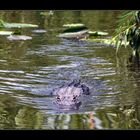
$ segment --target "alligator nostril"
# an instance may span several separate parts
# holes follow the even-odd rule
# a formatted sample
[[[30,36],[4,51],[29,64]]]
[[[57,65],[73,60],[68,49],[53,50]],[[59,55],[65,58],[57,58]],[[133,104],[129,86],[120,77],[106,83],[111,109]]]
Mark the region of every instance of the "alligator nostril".
[[[73,100],[76,100],[76,97],[73,97]]]
[[[60,97],[55,98],[58,100],[56,101],[60,101]]]

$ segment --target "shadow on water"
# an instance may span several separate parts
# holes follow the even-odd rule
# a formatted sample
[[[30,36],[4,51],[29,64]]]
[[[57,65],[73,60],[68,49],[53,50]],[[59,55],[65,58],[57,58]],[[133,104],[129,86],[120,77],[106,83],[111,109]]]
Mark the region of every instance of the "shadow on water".
[[[0,17],[8,22],[21,22],[37,24],[39,25],[41,29],[45,29],[46,32],[42,33],[38,33],[31,31],[34,29],[23,29],[22,32],[27,35],[32,36],[33,40],[23,41],[17,41],[13,42],[8,40],[5,36],[0,36],[0,64],[0,99],[1,123],[0,128],[3,129],[110,129],[126,129],[139,128],[139,90],[139,58],[135,59],[135,64],[132,58],[129,59],[130,54],[124,50],[121,51],[121,57],[115,55],[115,48],[96,43],[89,43],[85,41],[78,41],[61,39],[56,36],[62,31],[62,24],[82,22],[89,28],[93,30],[99,30],[109,32],[109,38],[112,34],[116,19],[120,12],[114,11],[54,11],[54,16],[41,16],[39,11],[31,11],[33,12],[25,11],[0,11]],[[50,96],[50,94],[53,89],[58,87],[73,80],[74,79],[79,79],[90,88],[91,94],[89,95],[83,95],[81,99],[82,104],[78,110],[68,110],[70,111],[59,110],[53,103],[55,96]]]

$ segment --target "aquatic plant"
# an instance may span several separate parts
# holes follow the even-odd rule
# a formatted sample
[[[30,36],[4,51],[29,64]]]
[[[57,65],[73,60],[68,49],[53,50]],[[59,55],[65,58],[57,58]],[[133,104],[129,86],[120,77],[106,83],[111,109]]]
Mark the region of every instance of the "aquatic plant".
[[[138,55],[138,51],[140,47],[140,11],[127,11],[125,12],[119,17],[118,21],[118,25],[115,31],[115,34],[113,38],[112,39],[112,43],[115,43],[116,49],[117,47],[116,52],[118,52],[118,50],[121,46],[125,46],[126,47],[131,46],[134,57],[137,53]]]

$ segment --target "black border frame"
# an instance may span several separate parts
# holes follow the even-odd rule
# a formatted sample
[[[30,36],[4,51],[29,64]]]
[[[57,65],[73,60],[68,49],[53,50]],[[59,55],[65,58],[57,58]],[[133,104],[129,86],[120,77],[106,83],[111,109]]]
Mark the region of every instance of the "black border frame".
[[[55,0],[57,1],[51,0],[44,0],[40,1],[34,0],[35,1],[17,0],[19,1],[11,0],[6,1],[2,0],[0,6],[0,10],[140,10],[139,5],[137,1],[131,1],[125,0],[121,1],[117,0],[101,0],[103,1],[95,0],[80,0],[75,1],[73,0]],[[44,138],[45,139],[74,139],[72,138],[79,139],[85,139],[83,140],[89,139],[96,140],[101,138],[102,139],[112,139],[110,140],[119,139],[134,139],[138,136],[139,138],[140,134],[139,130],[1,130],[0,133],[0,137],[1,139],[5,138],[9,139],[13,138],[22,139],[40,139],[40,140]]]

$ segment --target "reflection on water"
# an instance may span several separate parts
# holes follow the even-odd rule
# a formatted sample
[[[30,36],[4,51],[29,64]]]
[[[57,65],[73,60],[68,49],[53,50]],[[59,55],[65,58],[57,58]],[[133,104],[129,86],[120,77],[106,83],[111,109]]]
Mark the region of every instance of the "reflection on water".
[[[54,16],[44,16],[40,15],[40,11],[0,11],[1,20],[2,19],[8,22],[22,22],[35,24],[39,25],[39,29],[22,29],[22,33],[32,37],[32,40],[20,41],[9,41],[6,37],[0,36],[0,86],[0,128],[3,129],[130,129],[134,128],[139,129],[139,104],[140,106],[139,85],[140,77],[139,74],[139,63],[134,63],[137,61],[139,62],[139,58],[135,59],[130,56],[130,52],[122,49],[118,56],[115,53],[115,48],[101,44],[95,43],[89,43],[85,41],[65,40],[57,37],[58,33],[62,31],[62,25],[68,23],[75,23],[80,22],[84,24],[92,30],[107,31],[111,37],[115,27],[115,22],[120,12],[118,11],[54,11]],[[53,103],[55,97],[50,95],[50,94],[53,89],[58,87],[75,79],[80,79],[90,88],[91,94],[82,96],[82,104],[79,110],[68,110],[70,111],[59,110]]]

